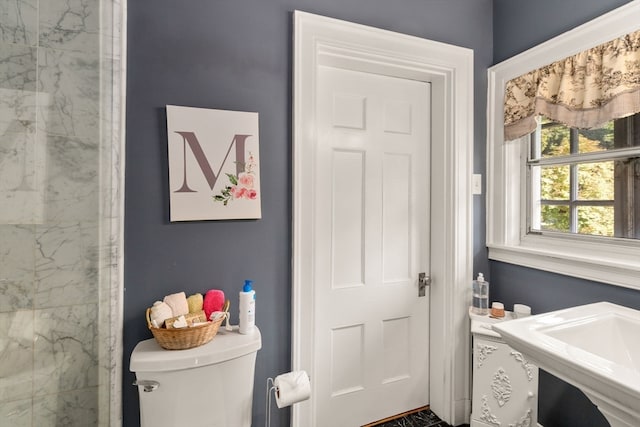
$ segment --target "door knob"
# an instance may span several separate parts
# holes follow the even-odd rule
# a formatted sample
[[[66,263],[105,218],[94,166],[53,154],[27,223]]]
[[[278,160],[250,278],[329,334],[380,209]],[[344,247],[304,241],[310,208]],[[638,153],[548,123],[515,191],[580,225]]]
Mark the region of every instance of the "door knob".
[[[417,296],[422,297],[426,296],[426,288],[431,285],[431,280],[430,276],[427,276],[426,273],[422,272],[420,274],[419,272],[418,285],[418,290],[419,292]]]

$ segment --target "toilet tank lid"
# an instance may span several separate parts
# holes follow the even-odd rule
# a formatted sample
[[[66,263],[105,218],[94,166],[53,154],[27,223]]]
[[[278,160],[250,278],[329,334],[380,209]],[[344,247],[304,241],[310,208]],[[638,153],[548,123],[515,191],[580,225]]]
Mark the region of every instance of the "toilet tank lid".
[[[259,329],[255,327],[253,333],[245,335],[239,333],[236,325],[232,331],[226,331],[221,327],[214,339],[206,344],[195,348],[184,350],[166,350],[160,347],[154,338],[138,342],[132,353],[130,360],[130,372],[158,372],[180,370],[224,362],[236,358],[258,351],[261,347],[261,335]]]

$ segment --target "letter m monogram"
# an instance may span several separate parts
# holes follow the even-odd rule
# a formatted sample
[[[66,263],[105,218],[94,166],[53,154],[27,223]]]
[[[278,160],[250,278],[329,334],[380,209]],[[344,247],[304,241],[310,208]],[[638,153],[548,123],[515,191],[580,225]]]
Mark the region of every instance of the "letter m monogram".
[[[216,174],[213,170],[194,132],[177,131],[175,132],[183,137],[183,179],[182,186],[173,192],[179,193],[196,192],[189,187],[187,180],[187,145],[195,157],[198,166],[202,172],[211,190],[215,187],[216,182],[223,168],[229,157],[231,150],[235,145],[236,171],[236,175],[240,174],[244,169],[245,157],[245,147],[246,139],[252,135],[236,134],[231,142]]]

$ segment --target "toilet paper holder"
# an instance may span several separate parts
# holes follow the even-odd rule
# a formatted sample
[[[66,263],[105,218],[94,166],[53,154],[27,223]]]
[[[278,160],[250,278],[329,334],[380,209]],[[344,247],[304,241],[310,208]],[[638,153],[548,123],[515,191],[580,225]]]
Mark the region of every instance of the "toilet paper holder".
[[[285,402],[281,407],[279,402],[277,401],[279,408],[293,405],[294,404],[306,400],[310,397],[310,379],[305,371],[294,371],[296,372],[291,372],[278,376],[274,379],[270,377],[267,379],[266,392],[266,412],[265,427],[271,427],[271,396],[274,395],[278,398],[280,392],[277,380],[291,376],[297,376],[302,379],[303,383],[306,388],[302,395],[289,402]]]

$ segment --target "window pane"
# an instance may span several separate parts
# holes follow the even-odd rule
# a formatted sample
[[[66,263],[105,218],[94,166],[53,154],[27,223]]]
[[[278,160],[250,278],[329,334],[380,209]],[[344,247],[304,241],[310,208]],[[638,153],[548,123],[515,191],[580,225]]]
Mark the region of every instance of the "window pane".
[[[541,117],[541,157],[553,157],[567,155],[571,154],[571,129],[563,124],[551,120],[545,117]],[[576,153],[586,153],[604,151],[620,147],[616,147],[614,143],[614,121],[610,121],[600,127],[591,129],[576,129],[573,136],[576,147],[573,152]]]
[[[640,146],[640,113],[635,115],[609,122],[596,129],[569,128],[564,125],[542,117],[536,133],[531,136],[527,164],[529,205],[528,226],[531,230],[565,232],[578,234],[640,239],[640,176],[639,172],[640,151],[632,149]]]
[[[578,130],[578,153],[585,153],[609,150],[614,148],[614,122],[610,121],[601,127],[590,129],[584,129]]]
[[[541,158],[552,157],[563,155],[568,155],[570,152],[570,129],[562,124],[552,121],[545,117],[542,117],[540,140]]]
[[[581,234],[585,234],[605,236],[614,236],[614,210],[613,206],[580,206],[578,209],[578,232]]]
[[[570,167],[566,165],[564,166],[547,166],[541,168],[540,189],[540,198],[543,200],[568,200],[570,193]]]
[[[614,200],[614,161],[601,162],[584,164],[578,165],[578,200]]]
[[[570,230],[569,219],[569,206],[563,205],[549,206],[551,205],[543,205],[541,208],[541,229],[549,231],[562,231],[567,232]]]

